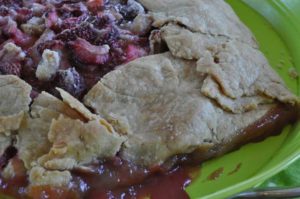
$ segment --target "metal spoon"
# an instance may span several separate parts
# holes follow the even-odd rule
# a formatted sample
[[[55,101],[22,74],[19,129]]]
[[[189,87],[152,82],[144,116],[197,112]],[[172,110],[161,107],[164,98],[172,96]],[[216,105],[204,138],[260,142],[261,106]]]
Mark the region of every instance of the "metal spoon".
[[[229,198],[230,199],[245,199],[250,198],[248,199],[255,198],[269,199],[274,198],[293,198],[300,197],[300,187],[281,187],[277,188],[271,188],[259,189],[255,189],[243,192],[240,193],[234,196]]]

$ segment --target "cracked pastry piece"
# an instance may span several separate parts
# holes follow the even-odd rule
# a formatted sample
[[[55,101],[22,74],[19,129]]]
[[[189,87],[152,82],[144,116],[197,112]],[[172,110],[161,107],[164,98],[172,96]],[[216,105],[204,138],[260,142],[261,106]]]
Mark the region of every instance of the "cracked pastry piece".
[[[177,25],[170,24],[165,26],[161,29],[161,34],[162,40],[166,41],[167,45],[174,56],[186,59],[193,59],[197,60],[197,71],[208,75],[202,88],[202,92],[209,97],[214,99],[223,106],[226,106],[231,112],[243,112],[243,108],[251,107],[255,106],[254,101],[263,102],[259,95],[263,94],[273,99],[276,98],[283,102],[294,104],[298,101],[296,97],[291,94],[284,86],[284,84],[277,74],[272,70],[263,54],[258,50],[244,43],[239,42],[235,40],[227,40],[222,37],[215,38],[211,36],[200,33],[194,33]],[[247,100],[239,100],[242,96],[247,97]]]
[[[221,155],[251,141],[270,135],[298,118],[300,100],[288,90],[278,75],[274,72],[261,52],[252,34],[223,0],[135,0],[39,1],[0,1],[0,93],[3,98],[0,102],[0,153],[1,179],[14,183],[16,177],[25,179],[21,187],[29,196],[39,198],[44,194],[50,197],[73,198],[93,198],[92,192],[102,190],[106,196],[123,187],[131,187],[136,184],[142,184],[153,173],[166,172],[176,164],[197,163]],[[76,194],[69,197],[65,187],[73,193],[74,189]],[[6,193],[11,186],[0,189]]]
[[[73,109],[69,104],[64,102],[45,92],[41,93],[34,101],[31,107],[31,112],[32,116],[26,115],[17,133],[17,141],[15,146],[19,151],[18,158],[22,160],[26,169],[28,170],[30,178],[29,178],[31,185],[42,185],[46,184],[57,185],[65,185],[69,182],[71,178],[64,178],[54,179],[58,174],[71,176],[70,170],[81,167],[96,160],[98,158],[114,157],[119,150],[124,138],[115,133],[111,125],[98,116],[94,115],[74,98],[60,89],[64,100],[67,96],[69,103],[82,105],[81,109]],[[88,112],[90,117],[86,117]],[[44,176],[41,178],[35,176],[37,176]]]
[[[19,130],[18,129],[17,141],[15,146],[18,150],[18,156],[23,162],[26,169],[31,169],[35,165],[38,158],[48,152],[51,145],[50,141],[48,139],[48,133],[51,123],[52,119],[57,117],[57,115],[47,115],[45,113],[44,117],[36,118],[32,118],[28,115],[26,115]],[[51,116],[52,118],[48,118],[48,116]]]
[[[257,47],[257,44],[253,36],[246,26],[242,23],[240,21],[234,12],[229,5],[222,0],[192,0],[188,1],[184,0],[162,0],[164,1],[156,0],[151,1],[147,0],[140,0],[147,10],[148,8],[150,15],[154,18],[153,26],[160,28],[167,24],[174,23],[182,26],[194,33],[200,33],[217,37],[222,37],[237,40],[241,42],[249,44],[253,47]]]
[[[7,131],[13,131],[18,129],[24,115],[29,109],[29,105],[31,101],[30,95],[31,87],[26,83],[22,80],[15,76],[11,75],[6,76],[0,75],[0,94],[1,98],[0,107],[0,133]]]
[[[26,146],[29,150],[33,150],[37,147],[32,146],[32,143],[40,143],[45,142],[48,144],[40,145],[40,148],[45,149],[44,152],[35,150],[36,157],[30,157],[38,161],[33,163],[31,169],[29,169],[29,180],[32,186],[48,185],[55,186],[67,186],[72,179],[71,170],[77,168],[77,169],[96,161],[101,158],[114,157],[119,150],[124,139],[113,131],[112,128],[107,128],[107,126],[101,124],[101,120],[95,120],[85,123],[79,120],[74,120],[64,116],[60,115],[56,120],[52,120],[51,125],[48,129],[47,133],[48,139],[43,138],[40,140],[36,140],[28,145],[28,143],[19,143],[20,146]],[[27,133],[29,134],[24,138],[31,136],[32,138],[32,131]]]
[[[221,104],[217,104],[203,93],[203,88],[207,79],[207,74],[198,72],[198,67],[196,61],[189,61],[175,58],[169,53],[150,56],[133,61],[104,76],[101,81],[97,83],[85,97],[84,101],[87,106],[91,107],[100,115],[109,121],[113,118],[126,126],[127,131],[123,132],[128,138],[121,150],[121,157],[129,161],[148,166],[160,165],[173,156],[180,154],[190,153],[204,147],[208,151],[214,148],[218,145],[224,145],[238,135],[240,131],[254,123],[265,115],[278,104],[280,103],[267,96],[262,95],[253,97],[252,101],[256,104],[255,108],[249,111],[244,109],[242,113],[233,113]],[[297,98],[290,94],[288,97],[291,103],[296,103]],[[244,95],[239,101],[247,101],[248,97]],[[286,92],[285,88],[281,92]],[[121,128],[117,125],[116,129]]]
[[[94,120],[87,123],[78,120],[74,120],[61,116],[56,120],[52,121],[48,135],[49,140],[52,144],[52,148],[50,149],[49,153],[43,156],[38,160],[40,164],[44,166],[44,168],[51,170],[69,170],[93,162],[98,158],[102,158],[114,157],[120,149],[122,142],[125,140],[112,130],[101,124],[101,120]]]

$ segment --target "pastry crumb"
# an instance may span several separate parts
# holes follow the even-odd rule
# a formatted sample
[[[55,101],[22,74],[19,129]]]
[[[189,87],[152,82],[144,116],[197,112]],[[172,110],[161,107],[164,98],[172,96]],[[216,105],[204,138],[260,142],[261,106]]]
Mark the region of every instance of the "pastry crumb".
[[[42,60],[39,64],[36,71],[36,77],[40,80],[47,81],[58,71],[60,64],[60,56],[58,52],[46,49],[43,53],[42,56]]]

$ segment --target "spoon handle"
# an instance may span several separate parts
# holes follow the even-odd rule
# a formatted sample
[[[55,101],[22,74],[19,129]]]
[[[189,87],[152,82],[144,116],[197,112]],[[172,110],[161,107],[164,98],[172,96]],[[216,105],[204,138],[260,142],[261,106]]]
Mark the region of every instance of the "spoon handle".
[[[237,199],[242,198],[240,199],[253,198],[263,198],[261,199],[270,198],[291,198],[300,197],[300,187],[288,187],[284,188],[274,188],[258,189],[242,192],[230,198],[231,199]]]

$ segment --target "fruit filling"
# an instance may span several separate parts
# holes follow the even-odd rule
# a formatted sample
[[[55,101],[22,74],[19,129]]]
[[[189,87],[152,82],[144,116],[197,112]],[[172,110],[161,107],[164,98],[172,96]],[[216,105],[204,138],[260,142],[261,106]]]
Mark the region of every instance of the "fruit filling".
[[[60,87],[67,91],[79,99],[107,73],[113,70],[120,65],[149,54],[149,36],[152,22],[142,5],[134,0],[89,0],[85,1],[75,0],[40,0],[20,1],[16,0],[10,1],[5,0],[0,2],[0,74],[12,74],[20,77],[33,86],[32,98],[43,90],[56,95],[55,87]]]

